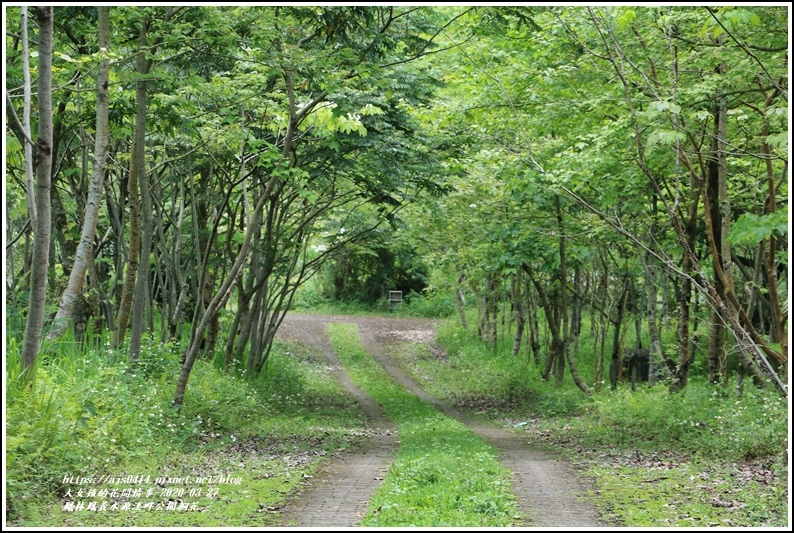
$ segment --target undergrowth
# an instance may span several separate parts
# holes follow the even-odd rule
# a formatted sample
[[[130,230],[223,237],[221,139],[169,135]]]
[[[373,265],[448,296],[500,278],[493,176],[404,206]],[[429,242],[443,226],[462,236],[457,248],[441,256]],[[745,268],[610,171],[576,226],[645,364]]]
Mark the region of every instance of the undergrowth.
[[[625,381],[614,390],[604,383],[598,392],[592,380],[592,340],[583,334],[578,368],[594,392],[590,399],[574,385],[567,369],[563,385],[541,379],[541,369],[527,355],[513,356],[509,340],[495,347],[478,339],[476,332],[462,329],[457,320],[443,322],[437,333],[437,346],[407,345],[396,353],[398,362],[431,393],[469,411],[525,432],[535,445],[565,452],[599,482],[599,499],[611,518],[628,526],[679,526],[708,525],[780,526],[787,524],[789,403],[772,388],[756,388],[747,382],[739,398],[735,378],[721,385],[710,385],[701,374],[693,372],[684,391],[671,395],[664,380],[652,388],[640,384],[634,392]],[[649,481],[649,468],[664,478],[664,482]],[[736,478],[738,472],[746,472],[744,477]]]
[[[22,378],[19,343],[10,335],[6,349],[6,524],[16,526],[187,526],[274,525],[277,516],[275,511],[288,493],[296,489],[324,456],[356,443],[363,427],[363,414],[321,363],[322,358],[299,347],[276,344],[268,368],[253,384],[218,370],[209,359],[196,361],[181,410],[171,405],[183,345],[145,339],[140,361],[131,367],[124,350],[113,350],[108,343],[82,344],[67,336],[44,345],[31,385]],[[178,498],[187,508],[158,512],[156,505],[175,499],[154,481],[164,477],[187,479]],[[241,483],[200,483],[208,475],[239,479]],[[81,502],[117,506],[105,511],[73,508]],[[114,498],[107,494],[114,489],[141,489],[143,493]],[[138,475],[141,482],[118,479]],[[135,511],[137,504],[153,506]]]

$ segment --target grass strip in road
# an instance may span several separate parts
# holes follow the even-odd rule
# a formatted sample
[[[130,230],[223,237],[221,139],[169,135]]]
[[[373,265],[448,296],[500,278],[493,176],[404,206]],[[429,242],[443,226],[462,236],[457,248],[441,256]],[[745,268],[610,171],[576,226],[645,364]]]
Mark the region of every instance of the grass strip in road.
[[[497,450],[459,422],[448,417],[401,386],[367,353],[361,344],[355,324],[330,324],[329,328],[333,345],[347,371],[364,391],[383,406],[388,416],[397,425],[401,441],[395,460],[387,476],[371,501],[369,510],[361,525],[371,527],[417,526],[502,527],[515,524],[517,514],[515,498],[511,491],[510,475],[497,458]]]

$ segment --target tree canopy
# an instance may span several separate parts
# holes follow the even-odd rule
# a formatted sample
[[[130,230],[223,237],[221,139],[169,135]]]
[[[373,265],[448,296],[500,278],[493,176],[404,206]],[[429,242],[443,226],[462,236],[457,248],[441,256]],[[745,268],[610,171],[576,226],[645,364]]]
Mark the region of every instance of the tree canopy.
[[[684,388],[696,351],[707,353],[709,378],[716,384],[737,367],[786,393],[788,354],[788,10],[786,6],[199,6],[111,6],[107,17],[95,6],[58,6],[52,9],[52,48],[46,51],[47,26],[20,7],[6,7],[6,325],[15,332],[44,309],[44,334],[56,335],[68,321],[79,334],[89,321],[115,332],[115,343],[136,364],[144,335],[184,342],[183,364],[173,399],[181,405],[195,358],[212,357],[224,369],[256,377],[266,366],[274,336],[298,289],[319,271],[332,297],[375,300],[390,289],[455,293],[462,313],[466,295],[476,299],[482,338],[497,338],[497,317],[509,301],[519,346],[526,322],[534,355],[540,359],[536,316],[544,316],[551,344],[544,357],[545,377],[568,368],[585,394],[591,389],[576,373],[576,339],[585,307],[605,333],[613,326],[612,385],[621,371],[620,330],[628,314],[646,324],[650,365],[669,368],[670,390]],[[34,360],[43,333],[25,332]],[[660,330],[675,331],[675,345],[663,346]],[[52,143],[36,141],[51,121]],[[52,224],[52,239],[39,225],[41,214]],[[706,324],[707,346],[699,344],[699,325]]]

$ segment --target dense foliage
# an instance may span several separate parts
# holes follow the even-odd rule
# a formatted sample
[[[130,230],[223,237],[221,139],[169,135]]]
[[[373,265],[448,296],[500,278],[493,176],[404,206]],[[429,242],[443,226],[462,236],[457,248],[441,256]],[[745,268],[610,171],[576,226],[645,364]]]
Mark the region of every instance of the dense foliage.
[[[23,501],[44,488],[59,496],[53,473],[115,461],[139,440],[188,443],[197,433],[178,428],[190,418],[241,425],[261,415],[262,402],[249,392],[261,389],[281,362],[272,363],[275,333],[288,309],[347,304],[388,311],[387,291],[402,290],[406,300],[397,313],[454,317],[471,343],[527,363],[480,384],[520,401],[542,386],[559,410],[595,398],[600,427],[623,427],[629,441],[646,429],[626,423],[632,401],[654,406],[683,402],[652,418],[682,440],[691,438],[676,413],[691,408],[685,395],[694,383],[699,400],[726,393],[750,396],[756,416],[783,416],[773,396],[788,397],[788,120],[788,6],[413,7],[409,6],[195,6],[111,6],[6,7],[5,294],[8,494]],[[719,453],[745,457],[776,453],[779,442],[762,451],[749,441],[747,414],[720,404],[708,414],[735,431],[733,441],[717,435]],[[622,382],[651,387],[643,396],[616,394]],[[569,375],[579,391],[565,387]]]

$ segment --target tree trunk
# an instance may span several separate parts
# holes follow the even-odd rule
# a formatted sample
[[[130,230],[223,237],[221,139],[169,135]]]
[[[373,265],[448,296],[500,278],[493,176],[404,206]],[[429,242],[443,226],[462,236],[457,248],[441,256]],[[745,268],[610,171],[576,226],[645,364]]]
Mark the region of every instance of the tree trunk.
[[[42,334],[45,310],[51,229],[50,197],[52,158],[53,124],[52,109],[52,63],[53,9],[50,5],[35,8],[39,27],[38,103],[39,123],[36,151],[37,157],[34,238],[30,284],[30,297],[22,350],[22,362],[28,378],[33,379],[32,369],[38,355]]]
[[[512,353],[513,357],[517,357],[520,352],[521,344],[526,320],[524,310],[523,299],[523,295],[520,289],[521,281],[518,275],[514,275],[512,278],[513,294],[512,300],[514,305],[516,317],[516,330],[514,335]]]
[[[581,330],[582,316],[582,300],[586,295],[586,289],[582,291],[583,278],[581,268],[577,263],[574,273],[574,296],[571,307],[571,319],[570,336],[572,340],[573,357],[578,358],[579,352],[579,342]]]
[[[96,129],[93,168],[80,241],[75,256],[74,263],[48,338],[55,338],[60,336],[66,328],[74,310],[75,303],[81,295],[86,274],[93,259],[93,245],[103,194],[103,187],[109,139],[108,114],[109,107],[108,94],[109,60],[103,58],[100,63],[97,78]],[[108,51],[110,46],[109,11],[108,6],[98,6],[99,46]]]
[[[722,322],[723,318],[713,308],[711,314],[708,359],[709,382],[716,385],[720,380],[720,371],[725,354],[725,329]],[[722,106],[717,105],[713,112],[714,118],[714,137],[708,161],[708,180],[707,185],[709,198],[717,199],[721,197],[722,176],[720,159],[720,133],[722,129],[720,123],[723,118]],[[723,253],[723,242],[726,236],[723,232],[723,213],[719,202],[713,201],[710,206],[711,226],[712,230],[710,236],[713,241],[717,254],[712,257],[715,271],[719,268],[724,268],[725,260]],[[725,299],[726,289],[718,276],[715,280],[715,287],[720,298]]]
[[[468,329],[467,321],[465,313],[462,284],[465,278],[465,274],[460,274],[457,279],[455,289],[455,296],[456,306],[461,320],[461,324],[464,330]]]
[[[491,293],[491,278],[489,274],[485,280],[485,287],[482,294],[481,305],[482,310],[480,314],[479,331],[480,336],[483,341],[488,342],[490,339],[489,335],[491,330],[490,325],[490,313],[491,307],[490,303]]]
[[[683,390],[688,382],[688,376],[691,360],[689,328],[690,324],[690,311],[689,302],[692,291],[692,281],[689,275],[694,268],[693,255],[685,249],[683,256],[681,270],[685,275],[682,281],[680,290],[677,295],[678,305],[678,327],[676,332],[678,351],[678,361],[675,373],[669,387],[670,392],[677,392]],[[689,218],[686,223],[684,235],[679,235],[679,239],[683,239],[688,243],[694,243],[696,238],[700,183],[692,182],[690,192]],[[696,179],[693,174],[692,179]]]
[[[551,346],[547,355],[542,375],[542,380],[547,381],[556,362],[557,366],[555,376],[560,385],[559,368],[561,358],[564,366],[564,341],[562,337],[560,322],[561,316],[559,310],[554,308],[559,302],[559,298],[556,298],[552,301],[539,281],[534,275],[533,271],[528,263],[524,263],[522,267],[529,276],[534,285],[544,309],[548,324],[552,337]]]
[[[227,372],[231,371],[232,365],[236,363],[234,355],[235,353],[235,342],[239,340],[241,332],[245,325],[246,318],[250,309],[250,296],[246,294],[244,285],[241,279],[238,278],[237,285],[237,296],[238,298],[237,309],[232,322],[227,340],[225,351],[224,366],[224,370]]]
[[[246,230],[244,240],[238,255],[228,274],[226,279],[222,284],[210,304],[192,337],[191,343],[186,352],[182,369],[177,382],[173,404],[177,406],[182,405],[188,380],[200,347],[202,336],[209,323],[211,317],[227,300],[234,282],[250,252],[250,247],[253,233],[258,230],[258,224],[253,222],[260,219],[262,209],[269,195],[267,190],[260,198]]]
[[[130,227],[126,266],[124,273],[124,280],[121,299],[116,321],[116,329],[114,337],[114,347],[118,350],[123,344],[129,322],[135,290],[141,245],[141,201],[138,180],[138,166],[136,140],[133,140],[128,181],[128,189],[130,205],[130,215],[129,219]]]
[[[499,292],[500,280],[495,279],[495,275],[491,284],[492,294],[490,299],[491,311],[491,332],[490,337],[492,345],[492,351],[496,352],[498,344],[498,328],[499,306]]]
[[[622,372],[622,362],[620,344],[620,332],[626,307],[629,292],[627,282],[624,282],[623,290],[617,308],[618,312],[616,320],[614,322],[614,331],[611,362],[610,367],[610,381],[611,389],[614,390],[617,388],[617,384]]]
[[[643,266],[645,271],[647,298],[646,307],[646,318],[648,326],[649,336],[649,386],[654,386],[657,376],[657,368],[664,359],[661,346],[661,337],[657,317],[657,296],[656,271],[655,267],[651,264],[652,258],[648,256],[643,259]]]
[[[28,215],[31,222],[31,227],[35,229],[36,225],[36,201],[33,159],[33,153],[31,121],[32,93],[29,60],[30,54],[28,32],[28,17],[27,6],[21,6],[21,22],[22,48],[24,96],[23,119],[24,138],[20,141],[24,148],[27,196]]]
[[[563,345],[562,349],[573,379],[576,384],[587,396],[591,395],[589,388],[579,375],[573,358],[571,354],[568,323],[567,304],[567,275],[565,245],[565,236],[561,206],[560,205],[559,195],[555,195],[555,202],[558,226],[560,234],[559,255],[560,253],[560,311],[562,318]]]
[[[540,353],[540,341],[539,332],[537,300],[531,296],[531,283],[528,279],[526,283],[527,304],[529,315],[530,336],[528,343],[531,347],[532,356],[536,366],[540,366],[541,362]]]
[[[773,329],[773,339],[781,343],[781,352],[787,360],[788,356],[788,341],[785,316],[782,310],[778,293],[776,263],[777,240],[773,234],[769,240],[765,265],[768,281],[768,287]],[[768,193],[765,211],[769,214],[777,212],[776,203],[776,197],[775,178],[772,163],[772,156],[770,147],[766,140],[769,134],[769,126],[765,120],[762,128],[762,149],[765,156],[765,161],[767,176],[767,183]],[[775,96],[774,91],[766,96],[765,110],[769,108]],[[785,377],[787,371],[787,365],[780,365]],[[784,166],[782,178],[785,178],[787,166]]]
[[[719,102],[717,132],[716,139],[718,175],[718,205],[720,216],[720,226],[721,242],[720,255],[721,267],[725,275],[726,292],[735,292],[734,277],[734,266],[732,260],[730,241],[728,237],[731,225],[731,207],[728,189],[727,152],[726,142],[727,136],[727,105],[725,96],[721,95]],[[717,369],[717,378],[724,382],[728,380],[727,349],[727,329],[724,324],[720,324],[723,330],[722,339],[722,348],[719,353]],[[737,311],[730,304],[727,309],[731,316],[729,322],[736,321]],[[725,75],[727,68],[723,61],[720,65],[720,74]]]
[[[153,227],[152,220],[152,211],[149,181],[146,169],[145,151],[147,83],[144,77],[149,71],[152,60],[145,57],[144,50],[148,48],[147,30],[149,23],[148,19],[141,24],[139,36],[139,50],[136,60],[136,71],[140,78],[136,84],[136,111],[134,151],[132,155],[137,169],[137,179],[140,192],[140,214],[139,221],[141,234],[137,277],[132,304],[132,314],[129,359],[134,362],[139,359],[143,332],[145,328],[145,308],[149,293],[150,253]]]

